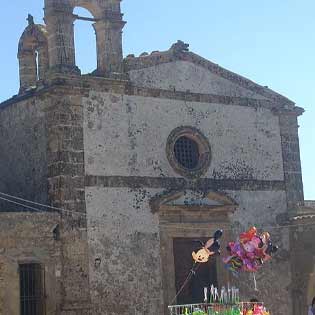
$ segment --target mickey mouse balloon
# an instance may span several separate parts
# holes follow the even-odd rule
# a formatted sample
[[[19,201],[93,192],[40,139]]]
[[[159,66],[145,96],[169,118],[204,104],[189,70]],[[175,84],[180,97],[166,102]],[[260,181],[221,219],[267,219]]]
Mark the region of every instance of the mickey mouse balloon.
[[[197,251],[198,252],[193,251],[192,254],[193,260],[197,263],[204,263],[208,262],[209,258],[214,255],[216,254],[220,254],[220,245],[219,240],[222,236],[223,235],[223,231],[221,230],[217,230],[211,238],[204,244],[200,242],[202,244],[202,248]]]

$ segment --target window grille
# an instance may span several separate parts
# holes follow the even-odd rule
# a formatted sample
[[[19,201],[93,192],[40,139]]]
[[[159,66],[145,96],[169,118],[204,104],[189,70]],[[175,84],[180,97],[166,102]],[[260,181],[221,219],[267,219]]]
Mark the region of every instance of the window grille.
[[[21,315],[45,315],[44,306],[44,282],[45,284],[44,275],[44,271],[41,265],[36,263],[31,263],[29,264],[22,264],[19,266],[20,280],[20,303]]]
[[[198,166],[199,158],[199,153],[198,144],[193,140],[185,136],[181,136],[175,143],[174,148],[175,157],[179,164],[185,168],[189,170],[192,170]]]

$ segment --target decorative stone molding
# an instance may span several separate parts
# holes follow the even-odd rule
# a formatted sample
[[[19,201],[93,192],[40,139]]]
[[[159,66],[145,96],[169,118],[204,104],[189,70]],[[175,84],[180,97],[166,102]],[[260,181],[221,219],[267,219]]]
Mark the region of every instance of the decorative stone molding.
[[[226,215],[229,213],[233,213],[238,206],[236,202],[226,195],[221,193],[210,191],[204,194],[202,198],[200,198],[198,203],[175,203],[183,197],[185,197],[186,191],[182,190],[180,191],[176,191],[166,192],[162,194],[157,195],[150,200],[149,204],[153,213],[167,211],[178,211],[183,210],[187,212],[194,211],[202,211],[213,214],[222,215]]]
[[[204,174],[207,170],[210,164],[211,158],[211,150],[210,145],[206,137],[197,129],[193,127],[186,126],[182,126],[177,128],[172,131],[167,140],[166,151],[167,157],[174,171],[181,175],[185,177],[192,178],[197,178]],[[199,156],[199,160],[196,167],[192,169],[187,169],[177,160],[175,155],[174,148],[176,141],[182,137],[186,137],[194,141],[198,146]]]
[[[189,50],[189,44],[182,42],[184,41],[179,40],[171,46],[170,50],[172,50],[174,54],[175,53],[184,52],[188,52]]]

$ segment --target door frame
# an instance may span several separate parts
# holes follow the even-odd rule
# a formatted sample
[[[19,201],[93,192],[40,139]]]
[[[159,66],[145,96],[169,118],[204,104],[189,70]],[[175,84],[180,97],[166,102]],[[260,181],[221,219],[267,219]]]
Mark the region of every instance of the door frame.
[[[226,229],[221,240],[221,244],[226,244],[231,238],[231,223],[229,217],[237,208],[238,204],[225,194],[211,191],[204,195],[206,200],[218,202],[214,205],[202,202],[198,205],[180,204],[176,204],[176,200],[184,196],[187,191],[176,191],[160,196],[154,197],[151,201],[151,206],[152,212],[158,212],[159,216],[160,243],[162,272],[162,281],[164,300],[164,312],[168,315],[168,305],[170,305],[176,294],[174,254],[173,243],[174,238],[210,238],[217,229]],[[230,276],[223,264],[218,262],[217,265],[217,280],[219,285],[227,284],[230,280]],[[222,252],[224,250],[222,245]]]

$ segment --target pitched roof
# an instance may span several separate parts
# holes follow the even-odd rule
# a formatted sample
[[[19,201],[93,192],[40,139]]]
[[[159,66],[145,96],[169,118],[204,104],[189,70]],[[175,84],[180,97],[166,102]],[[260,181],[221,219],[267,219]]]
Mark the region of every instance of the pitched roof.
[[[150,54],[144,53],[137,57],[130,55],[125,58],[125,67],[126,71],[139,70],[145,68],[167,63],[178,61],[187,61],[204,68],[215,74],[232,82],[242,87],[259,94],[269,99],[286,109],[294,109],[295,103],[286,97],[266,87],[260,85],[240,75],[230,71],[192,52],[188,51],[188,44],[184,44],[181,40],[176,43],[168,50],[163,52],[155,51]]]

